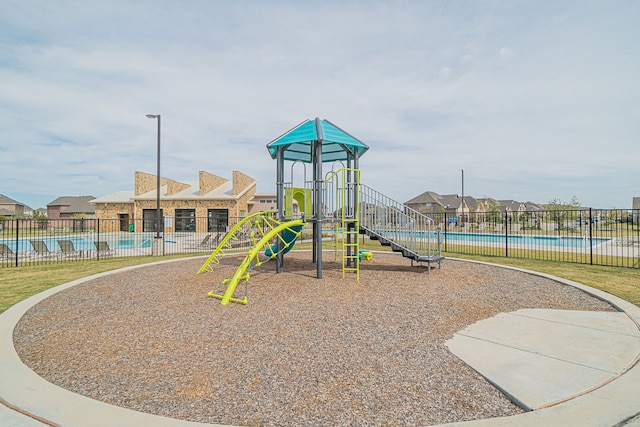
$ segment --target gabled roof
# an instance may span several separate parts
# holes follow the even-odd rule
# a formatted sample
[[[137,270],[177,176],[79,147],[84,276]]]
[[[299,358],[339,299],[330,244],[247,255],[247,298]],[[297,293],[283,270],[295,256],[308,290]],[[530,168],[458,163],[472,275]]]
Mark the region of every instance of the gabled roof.
[[[415,204],[427,204],[432,203],[430,204],[438,203],[441,196],[434,192],[430,191],[427,191],[405,202],[406,205]]]
[[[451,194],[449,195],[442,195],[440,201],[441,204],[446,208],[459,208],[462,204],[462,198],[456,194]],[[467,199],[467,197],[464,198]]]
[[[64,197],[59,197],[53,201],[46,205],[49,207],[54,206],[63,206],[65,207],[62,211],[66,213],[93,213],[95,210],[94,206],[89,203],[96,198],[93,196],[62,196]]]
[[[497,201],[500,207],[500,210],[518,211],[522,203],[514,200],[499,200]]]
[[[543,207],[538,204],[533,202],[528,201],[524,203],[526,208],[526,212],[540,212],[545,210]]]
[[[19,205],[23,205],[23,204],[6,196],[2,194],[0,194],[0,204],[8,204]]]
[[[307,163],[311,163],[313,158],[313,144],[316,140],[322,143],[322,162],[347,161],[349,152],[358,158],[370,148],[365,144],[330,122],[326,120],[314,119],[316,120],[306,120],[286,133],[267,144],[267,148],[272,158],[276,158],[278,147],[285,147],[284,159],[290,161],[298,160]]]
[[[51,202],[46,205],[49,206],[71,206],[78,203],[87,203],[92,200],[96,198],[93,196],[62,196],[57,198]]]
[[[210,191],[204,194],[200,194],[199,186],[199,182],[195,181],[196,182],[184,182],[189,186],[184,189],[173,194],[168,194],[168,185],[161,186],[161,200],[183,200],[206,199],[214,199],[218,200],[223,199],[236,199],[232,194],[233,184],[231,181],[227,181]],[[132,197],[132,200],[155,200],[157,196],[156,188],[145,193]]]
[[[171,179],[160,178],[165,184],[160,186],[160,197],[162,201],[171,200],[236,200],[256,186],[256,181],[252,178],[237,171],[233,171],[233,180],[227,180],[205,172],[199,171],[199,181],[179,182]],[[127,203],[132,204],[137,200],[157,200],[156,178],[151,175],[140,172],[135,172],[135,186],[139,188],[137,196],[135,190],[121,190],[92,200],[91,204],[114,203]],[[151,184],[144,182],[138,187],[137,181],[148,181],[149,177],[153,178]]]
[[[133,203],[133,198],[135,194],[134,190],[123,190],[115,192],[102,196],[89,202],[92,204],[105,203]]]

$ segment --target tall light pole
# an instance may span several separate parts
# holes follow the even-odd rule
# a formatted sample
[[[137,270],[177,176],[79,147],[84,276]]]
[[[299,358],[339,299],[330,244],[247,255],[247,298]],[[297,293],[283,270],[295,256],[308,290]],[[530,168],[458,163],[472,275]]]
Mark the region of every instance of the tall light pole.
[[[147,118],[157,119],[157,178],[156,205],[156,239],[160,239],[161,220],[160,209],[160,180],[161,182],[160,174],[160,157],[161,135],[161,115],[146,114]]]
[[[462,187],[462,202],[461,206],[462,208],[462,216],[461,221],[465,220],[464,219],[464,203],[465,205],[464,196],[464,171],[465,170],[461,169]]]

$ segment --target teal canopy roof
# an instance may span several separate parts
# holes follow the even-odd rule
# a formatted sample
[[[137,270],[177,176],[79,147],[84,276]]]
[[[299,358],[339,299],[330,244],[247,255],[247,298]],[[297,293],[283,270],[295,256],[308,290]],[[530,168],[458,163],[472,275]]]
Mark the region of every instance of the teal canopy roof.
[[[268,149],[272,158],[276,158],[278,147],[285,147],[284,160],[294,161],[299,160],[308,163],[312,163],[312,153],[314,140],[322,143],[322,162],[329,162],[347,160],[349,155],[359,158],[369,147],[365,144],[333,124],[326,120],[314,119],[316,120],[306,120],[286,133],[267,144]]]

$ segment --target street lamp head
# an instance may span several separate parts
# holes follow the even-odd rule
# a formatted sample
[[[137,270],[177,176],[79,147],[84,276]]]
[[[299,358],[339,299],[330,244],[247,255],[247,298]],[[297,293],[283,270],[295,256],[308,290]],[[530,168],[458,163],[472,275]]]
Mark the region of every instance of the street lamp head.
[[[147,114],[146,117],[149,118],[158,118],[159,116],[160,115]]]

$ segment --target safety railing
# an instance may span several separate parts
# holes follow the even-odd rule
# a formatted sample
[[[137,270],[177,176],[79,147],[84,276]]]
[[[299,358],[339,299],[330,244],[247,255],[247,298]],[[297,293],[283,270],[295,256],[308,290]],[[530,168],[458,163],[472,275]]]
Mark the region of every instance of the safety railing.
[[[503,257],[523,258],[563,262],[622,267],[640,268],[640,230],[638,226],[639,210],[616,210],[585,208],[566,210],[549,210],[530,212],[476,212],[468,214],[463,218],[449,213],[432,213],[434,220],[443,230],[442,250],[450,253],[473,254]]]
[[[439,240],[439,231],[433,219],[364,185],[360,185],[359,197],[360,201],[360,227],[365,231],[382,238],[419,256],[432,257],[440,255]]]
[[[420,213],[361,184],[358,195],[360,206],[360,228],[374,231],[385,238],[420,253],[433,254],[440,240],[442,252],[453,254],[474,254],[501,257],[513,257],[586,264],[634,268],[640,268],[640,210],[581,209],[529,212],[467,212],[464,218],[446,212]],[[211,253],[224,236],[241,219],[224,217],[207,218],[162,218],[163,230],[157,233],[154,218],[101,220],[95,219],[0,219],[0,267],[8,267],[134,256],[153,256],[154,241],[159,234],[162,239],[158,255],[167,254]],[[343,203],[338,201],[325,211],[326,217],[338,217]],[[238,250],[249,249],[249,241],[240,239],[235,244]],[[303,229],[303,239],[312,233]],[[442,230],[439,241],[437,235],[438,229]]]
[[[226,234],[241,218],[172,218],[166,217],[160,222],[164,229],[157,232],[155,219],[88,219],[84,220],[62,219],[31,220],[27,219],[0,220],[0,267],[7,267],[88,260],[96,260],[119,257],[144,256],[190,253],[211,253]],[[249,238],[234,241],[234,249],[242,250],[250,246]]]

